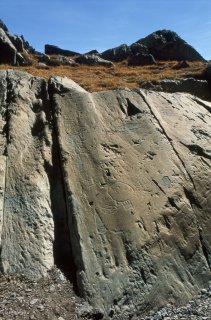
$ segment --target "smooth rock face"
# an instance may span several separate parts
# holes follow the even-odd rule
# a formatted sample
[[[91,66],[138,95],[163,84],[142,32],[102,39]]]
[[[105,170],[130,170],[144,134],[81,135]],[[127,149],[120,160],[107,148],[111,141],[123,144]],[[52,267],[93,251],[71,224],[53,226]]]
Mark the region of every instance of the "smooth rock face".
[[[114,313],[118,314],[125,310],[133,315],[138,310],[165,305],[167,301],[181,303],[190,298],[210,281],[211,249],[210,214],[211,200],[210,193],[211,185],[210,112],[211,104],[190,94],[157,92],[144,90],[118,90],[90,94],[69,79],[57,77],[51,79],[48,84],[44,80],[22,73],[0,71],[1,136],[0,179],[1,192],[0,197],[1,266],[3,272],[24,272],[30,277],[38,278],[56,262],[64,259],[69,270],[73,259],[76,267],[77,284],[81,295],[95,308],[105,313],[105,320]],[[65,223],[70,234],[65,233]]]

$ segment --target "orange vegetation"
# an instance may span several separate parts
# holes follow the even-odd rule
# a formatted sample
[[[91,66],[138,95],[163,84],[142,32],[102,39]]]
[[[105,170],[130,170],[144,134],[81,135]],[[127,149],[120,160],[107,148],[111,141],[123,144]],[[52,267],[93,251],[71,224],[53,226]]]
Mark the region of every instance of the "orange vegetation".
[[[156,65],[128,67],[126,61],[124,62],[115,63],[114,67],[90,66],[81,65],[71,66],[66,66],[48,67],[46,69],[38,64],[35,58],[33,64],[34,65],[23,67],[12,67],[8,65],[0,65],[0,69],[13,69],[26,71],[35,76],[43,77],[47,79],[51,76],[65,76],[70,78],[87,90],[91,92],[119,88],[138,88],[143,81],[152,81],[167,78],[171,79],[194,76],[199,76],[206,65],[202,62],[188,62],[190,67],[182,69],[175,69],[174,66],[179,62],[175,61],[161,61]]]

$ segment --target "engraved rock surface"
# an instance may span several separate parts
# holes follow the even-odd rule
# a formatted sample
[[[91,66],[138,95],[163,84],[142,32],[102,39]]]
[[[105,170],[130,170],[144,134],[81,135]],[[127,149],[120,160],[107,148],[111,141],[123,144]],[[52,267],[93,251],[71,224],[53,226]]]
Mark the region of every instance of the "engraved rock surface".
[[[108,313],[117,312],[122,305],[130,310],[165,304],[167,300],[180,303],[192,296],[210,279],[211,247],[210,225],[211,185],[210,114],[211,104],[191,95],[182,93],[160,93],[143,90],[118,90],[91,94],[79,88],[72,82],[59,78],[53,78],[50,86],[57,88],[53,97],[53,106],[57,119],[57,130],[61,155],[69,219],[69,227],[77,271],[78,283],[81,293],[92,305],[104,308]]]
[[[130,314],[153,307],[160,307],[168,302],[181,303],[190,298],[210,281],[211,249],[211,150],[210,146],[211,128],[211,104],[191,94],[155,92],[142,89],[131,90],[123,89],[94,93],[89,93],[68,78],[53,77],[48,82],[21,72],[0,71],[0,82],[1,131],[0,140],[0,222],[1,244],[1,269],[5,272],[23,272],[30,277],[38,278],[55,263],[59,263],[63,259],[70,271],[73,260],[80,294],[93,306],[104,313],[105,318],[126,311]]]

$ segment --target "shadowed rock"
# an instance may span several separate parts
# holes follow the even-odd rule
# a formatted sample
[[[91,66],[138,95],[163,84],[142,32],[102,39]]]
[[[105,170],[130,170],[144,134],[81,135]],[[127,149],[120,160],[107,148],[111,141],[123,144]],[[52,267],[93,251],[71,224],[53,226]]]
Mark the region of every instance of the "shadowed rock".
[[[148,48],[149,53],[153,55],[155,59],[166,60],[178,60],[201,61],[205,61],[205,59],[191,46],[181,38],[174,32],[169,30],[160,30],[155,32],[154,32],[146,37],[137,41],[137,43],[144,45]]]
[[[130,47],[125,44],[123,44],[119,46],[111,49],[109,49],[101,53],[102,58],[107,60],[114,61],[121,61],[127,58],[131,54],[131,50]]]
[[[80,55],[81,54],[73,51],[62,49],[56,46],[47,44],[45,46],[45,54],[50,55],[60,55],[65,56],[72,57]]]
[[[149,90],[158,91],[162,91],[172,93],[179,92],[188,93],[196,96],[202,99],[209,100],[211,100],[211,92],[210,87],[207,81],[205,80],[198,80],[194,78],[187,78],[185,79],[166,79],[155,81],[148,81],[141,84],[141,88],[143,88]]]
[[[154,58],[151,54],[147,54],[137,53],[137,54],[133,56],[128,59],[128,65],[131,66],[138,66],[151,65],[156,64],[156,62]]]

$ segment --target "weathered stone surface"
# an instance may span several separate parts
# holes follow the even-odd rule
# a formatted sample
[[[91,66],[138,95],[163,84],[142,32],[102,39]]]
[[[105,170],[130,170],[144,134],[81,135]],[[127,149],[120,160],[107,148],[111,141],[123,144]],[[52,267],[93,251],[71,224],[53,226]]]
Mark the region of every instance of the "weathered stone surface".
[[[137,41],[137,43],[144,45],[148,48],[149,53],[153,55],[155,59],[168,60],[178,60],[201,61],[205,61],[203,57],[191,46],[181,38],[174,32],[170,30],[160,30],[155,32],[154,32],[146,37]]]
[[[110,61],[103,59],[95,54],[84,54],[86,55],[82,55],[76,58],[75,61],[76,63],[88,65],[98,65],[110,67],[113,66],[113,63]]]
[[[58,256],[58,244],[60,244],[60,259],[66,248],[65,233],[61,226],[64,222],[65,206],[59,166],[55,148],[54,134],[52,130],[52,116],[48,99],[47,85],[44,79],[31,77],[28,73],[9,71],[0,71],[1,101],[0,99],[1,134],[0,139],[1,143],[0,168],[1,200],[0,208],[1,222],[1,272],[15,272],[20,271],[32,278],[37,278],[42,275],[53,266]],[[65,244],[61,246],[60,239]],[[57,180],[55,185],[53,179]]]
[[[211,200],[210,196],[211,182],[210,116],[211,104],[192,95],[183,93],[168,93],[143,90],[124,89],[90,94],[68,78],[55,77],[47,84],[43,79],[33,77],[25,73],[0,71],[0,110],[1,116],[0,153],[0,188],[1,270],[5,272],[20,271],[36,279],[56,262],[64,262],[71,271],[73,258],[76,266],[77,281],[80,293],[106,319],[113,315],[121,320],[121,312],[134,314],[138,310],[165,305],[167,301],[181,303],[191,297],[210,281],[211,249],[210,214]],[[69,237],[65,231],[65,222],[69,232]]]
[[[211,100],[211,92],[209,83],[205,80],[198,80],[194,78],[187,78],[185,79],[166,79],[155,81],[148,81],[141,84],[141,88],[149,90],[158,91],[162,91],[171,93],[180,92],[189,93],[194,95],[202,99],[209,100]]]
[[[211,248],[210,219],[210,187],[211,176],[210,163],[210,112],[211,104],[189,95],[178,93],[172,94],[152,92],[123,90],[90,94],[69,80],[54,78],[51,84],[55,93],[53,99],[54,112],[57,116],[57,130],[60,148],[69,219],[69,227],[77,271],[78,284],[81,293],[93,306],[104,308],[106,313],[118,312],[123,306],[133,313],[135,309],[161,305],[168,301],[180,303],[191,297],[210,279]]]

